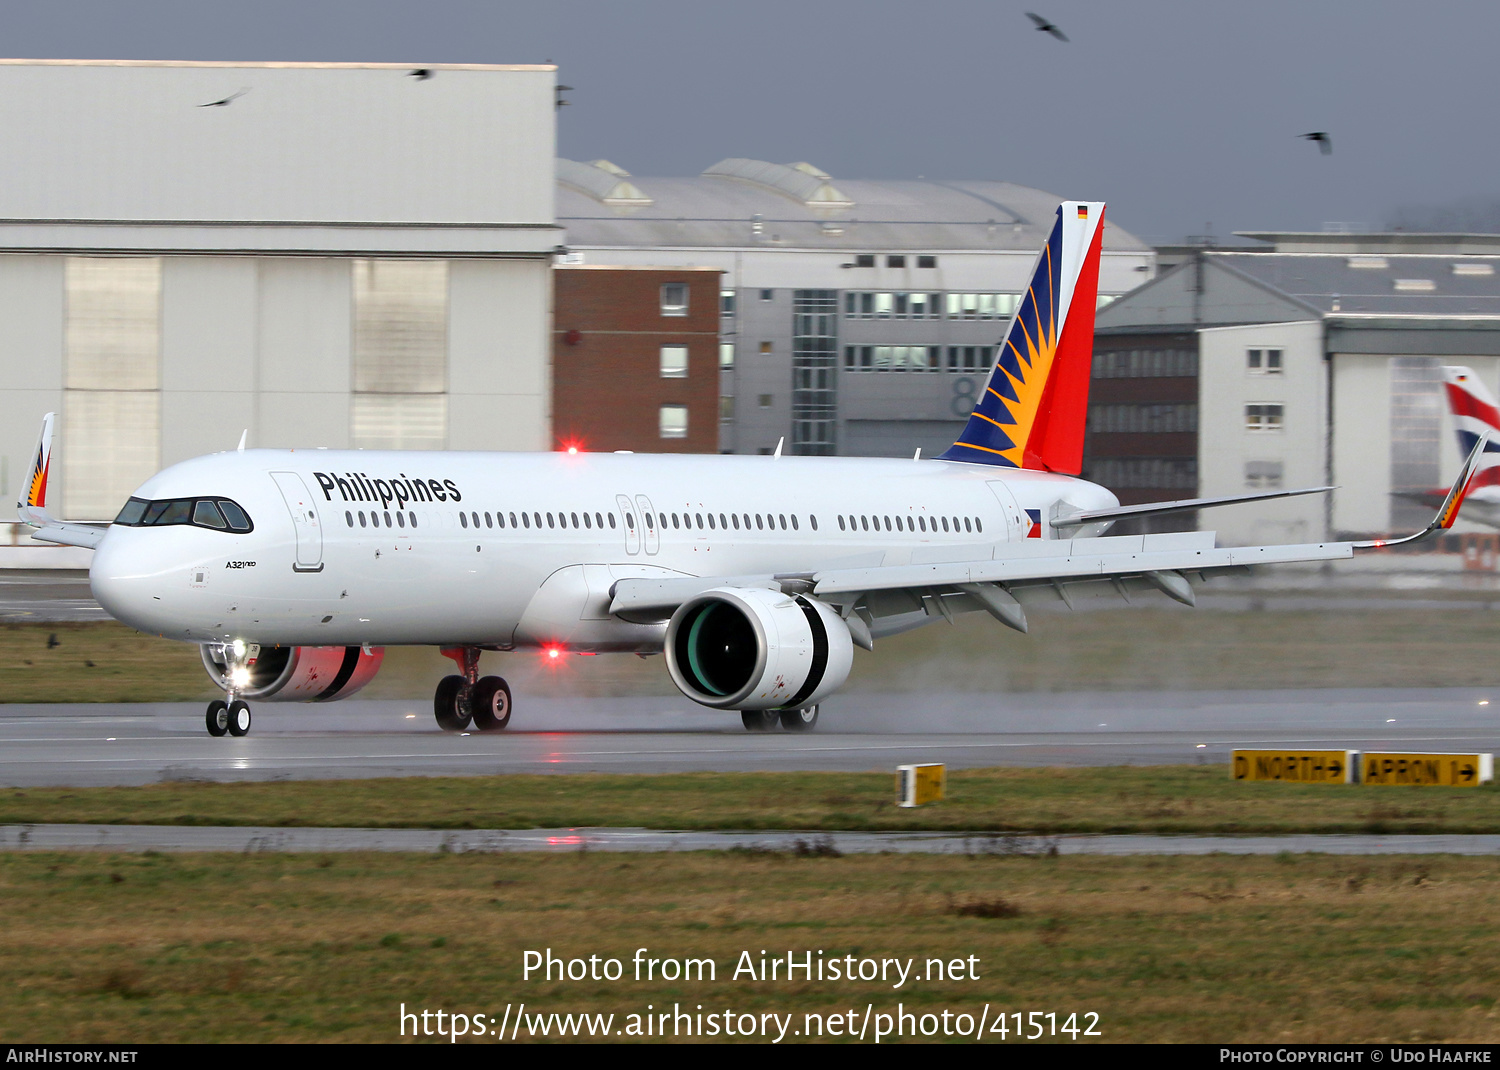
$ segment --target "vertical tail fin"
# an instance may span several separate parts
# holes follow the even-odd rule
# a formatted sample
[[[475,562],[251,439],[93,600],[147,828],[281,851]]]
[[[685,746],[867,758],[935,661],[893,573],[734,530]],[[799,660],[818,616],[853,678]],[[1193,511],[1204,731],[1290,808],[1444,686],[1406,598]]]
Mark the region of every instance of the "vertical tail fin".
[[[987,386],[957,442],[942,455],[942,459],[1076,474],[1081,470],[1105,204],[1101,202],[1067,202],[1059,206],[1057,222],[1041,252],[1030,284],[1012,320]]]
[[[55,413],[48,413],[44,417],[31,469],[20,489],[20,496],[17,502],[17,511],[22,520],[36,525],[47,522],[46,501]]]
[[[1493,432],[1478,465],[1478,469],[1469,490],[1500,485],[1500,438],[1500,409],[1490,391],[1470,368],[1458,366],[1444,366],[1443,371],[1449,408],[1454,420],[1461,456],[1468,457],[1478,440],[1488,432]]]

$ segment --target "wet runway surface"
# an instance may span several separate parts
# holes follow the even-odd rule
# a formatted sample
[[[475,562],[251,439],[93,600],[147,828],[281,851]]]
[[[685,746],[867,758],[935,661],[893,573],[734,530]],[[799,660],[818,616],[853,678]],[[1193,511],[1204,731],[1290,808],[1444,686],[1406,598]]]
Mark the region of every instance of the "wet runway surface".
[[[568,828],[516,830],[458,830],[94,825],[41,824],[0,826],[0,850],[199,851],[247,853],[376,851],[478,853],[662,852],[716,850],[820,856],[875,853],[989,855],[1168,855],[1314,853],[1341,854],[1447,854],[1486,855],[1500,853],[1500,835],[1317,835],[1253,836],[1071,835],[1049,836],[918,833],[727,831],[665,831],[631,828]]]
[[[1227,763],[1230,749],[1243,746],[1454,751],[1500,751],[1500,690],[1458,689],[1088,693],[838,695],[824,705],[820,729],[812,733],[747,733],[735,716],[708,711],[680,698],[577,699],[519,696],[511,730],[493,735],[449,735],[436,730],[427,701],[349,701],[327,705],[256,703],[251,734],[243,738],[207,736],[199,704],[0,704],[0,786],[139,784],[175,780],[259,780],[516,773],[802,770],[887,771],[908,762],[943,762],[951,766]]]
[[[112,619],[93,598],[86,572],[75,570],[28,570],[0,569],[0,622],[13,623],[81,621],[100,621]]]

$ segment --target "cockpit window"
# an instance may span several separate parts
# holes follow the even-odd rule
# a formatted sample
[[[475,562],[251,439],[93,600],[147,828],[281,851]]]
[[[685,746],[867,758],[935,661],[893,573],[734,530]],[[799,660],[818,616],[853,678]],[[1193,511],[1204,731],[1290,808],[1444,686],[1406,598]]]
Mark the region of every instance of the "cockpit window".
[[[142,499],[130,498],[116,519],[115,523],[127,526],[134,526],[140,522],[145,512],[148,503]]]
[[[238,532],[249,532],[253,526],[249,518],[237,504],[231,501],[220,500],[218,504],[229,524],[231,530]]]
[[[224,530],[227,526],[223,517],[213,501],[201,500],[196,502],[193,508],[192,521],[194,525]]]
[[[245,512],[234,502],[222,499],[181,499],[154,501],[130,498],[115,520],[120,526],[152,526],[189,525],[224,531],[243,533],[253,530],[253,525]]]

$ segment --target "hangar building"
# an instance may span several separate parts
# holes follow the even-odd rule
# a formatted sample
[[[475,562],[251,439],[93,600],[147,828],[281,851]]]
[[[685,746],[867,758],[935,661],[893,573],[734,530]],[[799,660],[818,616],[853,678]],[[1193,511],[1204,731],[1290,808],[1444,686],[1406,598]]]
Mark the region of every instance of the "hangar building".
[[[0,487],[12,502],[45,411],[61,413],[54,471],[64,516],[80,519],[110,518],[133,488],[162,465],[235,445],[245,428],[252,446],[549,449],[551,261],[562,236],[554,224],[554,67],[438,65],[421,70],[381,64],[184,63],[0,60],[0,125],[8,164],[0,195]]]

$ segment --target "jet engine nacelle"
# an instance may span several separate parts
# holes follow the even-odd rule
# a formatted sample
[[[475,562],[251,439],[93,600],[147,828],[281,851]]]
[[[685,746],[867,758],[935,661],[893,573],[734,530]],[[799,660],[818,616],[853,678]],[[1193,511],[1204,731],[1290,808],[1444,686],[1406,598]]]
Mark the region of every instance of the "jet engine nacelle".
[[[360,690],[374,678],[383,660],[384,648],[373,648],[367,652],[360,646],[310,647],[262,646],[247,667],[249,680],[234,690],[239,698],[262,701],[330,701],[349,697]],[[214,684],[228,691],[227,666],[222,647],[204,643],[200,648],[204,665]]]
[[[852,666],[853,644],[847,625],[830,606],[807,596],[789,596],[773,589],[721,587],[701,593],[679,607],[669,622],[664,650],[673,682],[689,698],[711,708],[746,710],[799,709],[810,706],[845,682]]]

